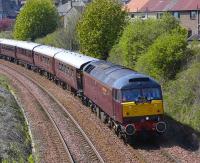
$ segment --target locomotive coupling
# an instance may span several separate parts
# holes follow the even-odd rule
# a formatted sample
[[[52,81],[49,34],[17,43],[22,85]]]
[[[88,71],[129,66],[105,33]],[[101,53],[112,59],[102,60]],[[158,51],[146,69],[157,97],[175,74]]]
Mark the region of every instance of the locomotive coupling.
[[[136,131],[135,125],[133,124],[128,124],[127,126],[126,124],[125,131],[127,135],[133,135]]]
[[[160,133],[164,133],[166,130],[166,123],[162,121],[160,123],[159,121],[156,125],[156,131]]]

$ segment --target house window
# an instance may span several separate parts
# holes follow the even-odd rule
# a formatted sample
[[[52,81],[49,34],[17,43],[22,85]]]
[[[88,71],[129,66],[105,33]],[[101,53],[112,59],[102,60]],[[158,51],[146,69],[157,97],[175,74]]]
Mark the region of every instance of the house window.
[[[142,14],[140,17],[140,18],[145,19],[146,18],[145,14]]]
[[[175,18],[179,19],[180,17],[180,12],[174,12],[173,15]]]
[[[190,29],[188,29],[188,39],[192,34],[192,30]]]
[[[135,18],[135,16],[132,12],[131,17],[131,18]]]
[[[191,11],[190,14],[190,19],[191,19],[195,20],[197,16],[197,12],[195,11]]]
[[[161,19],[163,15],[163,13],[157,13],[157,19]]]

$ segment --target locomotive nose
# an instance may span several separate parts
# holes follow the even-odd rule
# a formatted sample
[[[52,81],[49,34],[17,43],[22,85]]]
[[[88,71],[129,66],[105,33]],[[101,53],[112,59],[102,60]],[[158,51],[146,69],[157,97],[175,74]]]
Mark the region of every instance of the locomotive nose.
[[[166,130],[166,123],[164,122],[158,122],[156,125],[156,131],[160,133],[164,133]]]
[[[125,127],[125,131],[127,135],[133,135],[134,134],[136,130],[134,124],[129,124]]]

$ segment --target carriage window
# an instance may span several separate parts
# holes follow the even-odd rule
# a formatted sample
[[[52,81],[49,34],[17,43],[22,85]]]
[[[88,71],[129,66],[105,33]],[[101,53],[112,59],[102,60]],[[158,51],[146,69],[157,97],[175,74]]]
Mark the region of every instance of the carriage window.
[[[62,66],[60,62],[59,64],[59,70],[63,69],[62,68]]]
[[[116,101],[121,101],[121,91],[119,90],[114,90],[114,95],[113,96]]]

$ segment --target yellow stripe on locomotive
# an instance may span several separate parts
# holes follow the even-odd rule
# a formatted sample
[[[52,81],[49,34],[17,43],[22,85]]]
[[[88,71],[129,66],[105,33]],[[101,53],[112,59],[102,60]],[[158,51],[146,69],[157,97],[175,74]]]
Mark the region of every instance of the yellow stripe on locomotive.
[[[164,114],[163,103],[163,101],[161,100],[153,100],[150,102],[139,103],[135,102],[126,102],[122,103],[123,113],[123,117],[125,118],[130,117],[145,116],[156,115],[160,115]]]

